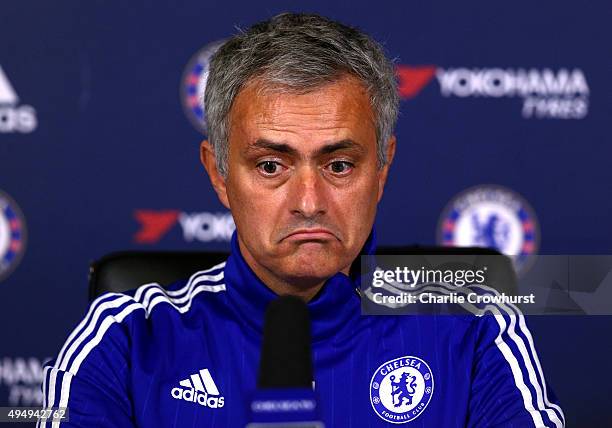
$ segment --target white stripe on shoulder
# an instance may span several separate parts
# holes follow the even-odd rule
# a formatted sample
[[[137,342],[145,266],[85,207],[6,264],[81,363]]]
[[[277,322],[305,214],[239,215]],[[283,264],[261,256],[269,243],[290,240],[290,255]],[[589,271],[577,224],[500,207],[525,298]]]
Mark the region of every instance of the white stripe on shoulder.
[[[204,280],[213,281],[217,281],[223,279],[223,270],[219,273],[215,275],[205,275],[216,270],[225,268],[225,261],[205,270],[194,273],[189,279],[186,285],[181,288],[177,290],[167,291],[168,296],[177,296],[186,293],[190,288],[195,281]]]
[[[190,300],[194,290],[197,287],[204,284],[212,287],[211,290],[216,290],[215,286],[223,286],[217,291],[225,291],[225,285],[223,284],[224,276],[223,270],[216,275],[212,276],[205,276],[199,277],[196,281],[192,282],[187,292],[183,296],[179,295],[171,294],[170,291],[164,289],[160,287],[161,291],[174,303],[181,304]]]
[[[100,326],[94,338],[89,341],[78,354],[63,377],[59,403],[58,407],[67,407],[68,403],[72,378],[77,374],[82,363],[91,351],[99,344],[107,330],[114,324],[122,322],[128,315],[138,309],[144,309],[141,303],[131,303],[124,308],[118,315],[110,315],[106,317]],[[52,423],[52,428],[59,428],[60,422],[56,421]]]
[[[138,309],[144,309],[147,318],[151,313],[153,308],[158,304],[163,302],[168,303],[182,314],[190,309],[194,297],[202,292],[215,292],[225,291],[225,284],[205,284],[210,280],[210,276],[193,274],[190,287],[185,288],[188,294],[182,297],[170,297],[168,292],[157,283],[145,284],[137,289],[133,298],[127,295],[117,294],[115,298],[101,303],[94,302],[88,315],[75,331],[65,346],[72,342],[68,350],[63,350],[61,363],[59,357],[55,367],[65,372],[62,382],[59,403],[59,407],[66,407],[68,403],[72,378],[76,375],[81,365],[90,352],[100,343],[106,332],[113,324],[122,322],[129,314]],[[54,370],[50,381],[49,408],[53,407],[55,390],[58,370]],[[96,330],[96,326],[103,313],[113,308],[117,308],[131,301],[117,315],[107,314]],[[209,272],[224,267],[224,263],[222,263],[204,272]],[[216,280],[223,279],[223,271],[213,276]],[[84,345],[71,362],[71,358],[82,343]],[[59,423],[53,422],[52,428],[59,427]],[[89,337],[96,331],[93,338]],[[87,337],[89,341],[85,343]]]
[[[42,401],[42,408],[45,409],[47,405],[47,399],[46,401],[47,393],[47,374],[51,368],[51,366],[48,366],[43,369],[43,375],[42,390],[43,394]],[[41,419],[38,419],[36,424],[36,428],[40,428],[41,424]]]
[[[174,307],[178,312],[183,313],[187,312],[191,308],[193,300],[196,296],[202,292],[218,293],[226,290],[225,284],[216,284],[212,285],[208,284],[197,285],[195,282],[196,286],[189,295],[185,296],[188,300],[182,299],[174,299],[170,298],[162,292],[158,295],[152,298],[154,293],[158,292],[158,290],[152,291],[147,298],[151,301],[146,306],[147,312],[147,316],[150,315],[154,307],[161,303],[167,303]],[[181,303],[186,303],[183,305],[179,306]],[[181,300],[181,302],[177,302],[177,300]]]
[[[565,426],[565,416],[563,411],[561,407],[554,403],[550,402],[547,394],[547,389],[546,380],[544,376],[541,364],[537,353],[535,349],[534,341],[529,329],[526,326],[524,316],[521,316],[519,321],[521,328],[521,330],[528,340],[535,364],[541,379],[543,388],[544,398],[545,403],[550,407],[556,409],[563,422],[563,426]]]
[[[530,357],[526,350],[525,345],[521,337],[516,334],[515,328],[517,317],[519,321],[519,329],[525,334],[529,332],[524,321],[524,317],[519,309],[515,307],[516,313],[506,305],[488,304],[482,309],[468,303],[459,305],[479,316],[488,311],[493,315],[501,329],[495,341],[498,348],[510,366],[516,385],[522,395],[525,408],[531,415],[534,423],[537,427],[545,426],[538,409],[544,411],[557,428],[564,427],[564,416],[562,422],[558,415],[551,407],[560,410],[559,406],[549,402],[546,393],[545,385],[543,390],[535,374]],[[517,358],[501,336],[505,330],[519,350],[521,358],[529,376],[529,380],[536,393],[538,411],[533,407],[531,390],[527,387]],[[435,290],[444,294],[448,294],[452,291],[467,295],[468,291],[464,289],[458,290],[454,288],[451,290],[447,289],[445,284],[436,284]],[[476,286],[490,293],[500,294],[495,289],[480,285],[471,286],[472,290]],[[500,308],[505,312],[510,320],[510,324],[508,327]],[[543,374],[540,379],[544,379]],[[547,402],[545,406],[543,401]]]
[[[108,293],[110,294],[105,294],[99,297],[91,304],[87,314],[72,332],[64,344],[60,352],[56,361],[56,365],[62,360],[68,349],[68,347],[73,341],[86,327],[89,324],[99,307],[102,306],[106,308],[115,307],[130,299],[126,296],[118,293]]]
[[[109,293],[98,297],[90,306],[87,314],[83,319],[71,333],[61,349],[54,366],[51,370],[51,374],[49,382],[49,387],[47,401],[47,405],[49,409],[54,406],[56,383],[59,364],[61,364],[70,346],[80,333],[88,326],[91,321],[93,316],[99,305],[104,304],[118,298],[125,297],[121,294],[113,293]],[[41,426],[44,428],[46,427],[46,422],[43,422]]]
[[[547,394],[546,381],[533,343],[533,339],[526,325],[524,317],[519,308],[512,304],[502,304],[497,305],[512,318],[518,316],[518,330],[526,337],[531,349],[531,355],[527,351],[524,340],[515,332],[516,320],[511,318],[511,324],[508,329],[508,334],[516,345],[520,353],[529,376],[529,380],[536,394],[538,408],[546,412],[550,419],[557,427],[565,425],[565,418],[562,409],[557,405],[550,401]],[[441,284],[438,283],[425,285],[410,291],[419,292],[423,289],[434,291],[435,288],[442,293],[446,293],[452,291],[458,291],[453,288],[448,290],[448,284]],[[479,284],[470,285],[471,289],[480,288],[486,292],[499,296],[499,292],[491,287]],[[383,288],[392,293],[399,294],[399,290],[393,288],[384,283]],[[480,310],[480,313],[476,313],[477,316],[483,316],[483,310],[474,306],[475,310]],[[539,379],[537,378],[533,367],[534,363],[538,371]],[[388,304],[385,306],[394,307],[398,307],[401,305],[392,305]]]
[[[118,293],[110,293],[104,294],[96,299],[90,306],[88,313],[67,339],[59,354],[54,366],[51,371],[48,394],[47,405],[48,409],[54,407],[57,376],[60,371],[66,370],[70,361],[77,349],[94,330],[99,320],[105,312],[110,312],[130,301],[135,301],[147,289],[157,284],[145,284],[138,289],[134,298],[124,294]],[[43,422],[40,428],[45,428],[47,423]],[[83,353],[83,349],[79,354]]]
[[[92,317],[87,327],[83,329],[67,350],[64,359],[61,352],[58,359],[59,370],[66,370],[70,359],[76,350],[82,343],[94,330],[103,312],[109,309],[117,308],[133,299],[131,296],[123,295],[113,300],[106,301],[98,306],[94,312]]]
[[[469,302],[459,303],[459,305],[476,315],[481,316],[487,312],[491,313],[497,322],[500,328],[499,332],[494,342],[509,365],[516,385],[520,393],[523,400],[523,405],[530,415],[536,428],[545,427],[541,414],[535,409],[533,405],[531,392],[525,383],[518,361],[512,352],[507,343],[503,340],[502,335],[507,326],[505,320],[498,307],[492,304],[488,304],[483,308],[479,308]],[[436,287],[424,287],[423,290],[432,291],[447,295],[451,293],[451,290],[446,289],[442,284],[436,284]],[[509,330],[513,328],[515,316],[511,316]],[[452,291],[456,292],[467,295],[468,290],[463,289]]]
[[[532,358],[527,350],[523,340],[513,329],[511,333],[511,337],[516,344],[524,361],[531,382],[536,392],[538,407],[544,409],[551,420],[558,427],[564,426],[565,422],[565,418],[560,406],[550,402],[547,394],[545,377],[544,377],[540,362],[533,343],[533,339],[526,325],[525,318],[519,308],[510,303],[501,305],[508,314],[512,316],[518,316],[519,324],[518,329],[527,339],[530,345]],[[499,296],[499,292],[492,288],[482,285],[475,286]],[[539,378],[542,382],[541,385],[537,377],[533,365],[534,361],[538,370]],[[555,409],[559,412],[557,413],[549,408]]]

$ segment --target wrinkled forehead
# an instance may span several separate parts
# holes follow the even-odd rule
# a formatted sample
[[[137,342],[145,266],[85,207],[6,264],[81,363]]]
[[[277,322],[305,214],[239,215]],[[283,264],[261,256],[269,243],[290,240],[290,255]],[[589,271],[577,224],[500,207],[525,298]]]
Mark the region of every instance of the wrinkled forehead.
[[[291,88],[267,85],[265,81],[256,80],[245,86],[238,94],[231,108],[229,118],[229,140],[239,144],[253,142],[261,138],[291,140],[297,141],[308,140],[313,144],[336,140],[351,140],[365,144],[375,141],[376,136],[374,116],[368,91],[358,78],[346,76],[307,91],[303,90],[296,91]]]

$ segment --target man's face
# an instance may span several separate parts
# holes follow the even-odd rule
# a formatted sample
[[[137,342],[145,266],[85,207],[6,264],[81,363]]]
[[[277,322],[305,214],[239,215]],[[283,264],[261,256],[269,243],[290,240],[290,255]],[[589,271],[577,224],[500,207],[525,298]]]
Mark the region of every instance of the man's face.
[[[388,167],[378,169],[374,120],[367,92],[356,79],[347,77],[309,93],[300,94],[263,91],[257,83],[248,84],[236,97],[230,113],[228,178],[215,186],[223,203],[231,210],[236,224],[241,252],[249,264],[260,277],[275,276],[285,282],[299,287],[323,281],[339,271],[347,273],[353,260],[357,257],[370,232],[386,178]],[[392,139],[390,153],[392,157],[395,143]]]

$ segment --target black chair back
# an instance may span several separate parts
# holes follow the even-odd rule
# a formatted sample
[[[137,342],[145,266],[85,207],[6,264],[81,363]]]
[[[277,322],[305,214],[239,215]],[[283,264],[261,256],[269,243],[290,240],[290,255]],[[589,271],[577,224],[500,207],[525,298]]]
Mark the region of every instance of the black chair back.
[[[92,263],[90,267],[89,286],[89,301],[106,292],[124,292],[138,287],[144,284],[155,282],[161,285],[166,286],[180,280],[188,278],[195,272],[206,269],[226,260],[228,253],[224,252],[164,252],[127,251],[111,253]],[[487,263],[491,264],[491,259],[495,261],[494,266],[489,266],[487,278],[490,286],[501,292],[511,293],[516,290],[516,277],[510,259],[491,249],[471,247],[471,248],[454,247],[420,246],[414,245],[399,247],[378,247],[377,254],[385,255],[427,255],[448,256],[452,261],[452,256],[476,256],[474,265],[478,263],[478,256],[484,256]],[[413,259],[415,264],[421,262],[417,259]],[[491,258],[485,256],[500,256]]]

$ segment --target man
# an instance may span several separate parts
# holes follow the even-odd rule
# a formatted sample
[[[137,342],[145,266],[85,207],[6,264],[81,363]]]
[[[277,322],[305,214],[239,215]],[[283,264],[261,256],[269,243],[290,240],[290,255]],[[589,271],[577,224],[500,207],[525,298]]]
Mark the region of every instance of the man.
[[[197,273],[188,280],[165,289],[155,284],[145,285],[128,294],[104,294],[93,303],[86,317],[70,336],[54,363],[44,370],[44,404],[48,407],[69,407],[70,421],[59,425],[67,427],[128,427],[245,426],[248,397],[255,390],[264,311],[278,295],[293,294],[307,302],[311,319],[315,384],[327,427],[386,426],[393,422],[432,427],[485,426],[563,426],[563,414],[548,390],[523,317],[507,310],[496,317],[413,317],[361,316],[353,263],[360,254],[372,254],[375,244],[373,222],[397,144],[393,135],[398,106],[393,67],[377,44],[360,32],[316,15],[282,14],[228,40],[213,57],[205,98],[210,138],[202,144],[201,158],[220,200],[232,212],[236,225],[228,261]]]

